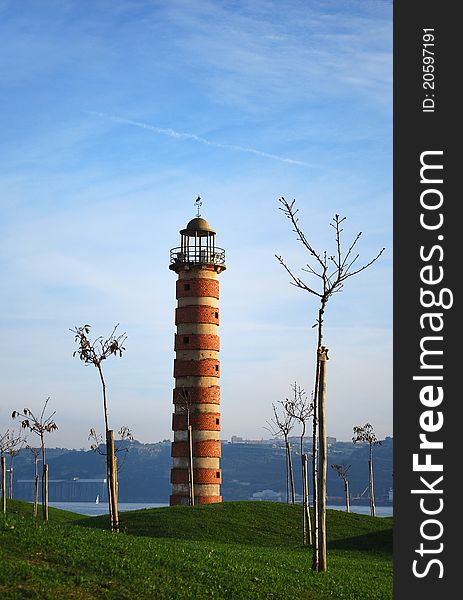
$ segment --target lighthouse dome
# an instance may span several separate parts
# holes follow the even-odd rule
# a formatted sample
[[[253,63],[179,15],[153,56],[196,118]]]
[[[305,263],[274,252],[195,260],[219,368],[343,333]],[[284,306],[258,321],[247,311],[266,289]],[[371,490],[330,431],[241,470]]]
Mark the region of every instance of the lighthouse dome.
[[[189,235],[193,236],[196,235],[201,237],[206,236],[211,234],[215,234],[215,232],[204,218],[200,217],[195,217],[189,221],[185,229],[180,232],[183,235]]]

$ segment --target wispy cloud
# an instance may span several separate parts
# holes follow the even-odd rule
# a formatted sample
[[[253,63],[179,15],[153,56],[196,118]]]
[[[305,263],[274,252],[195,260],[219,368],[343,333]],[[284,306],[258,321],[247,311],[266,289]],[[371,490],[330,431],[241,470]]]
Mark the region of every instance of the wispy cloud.
[[[188,67],[187,72],[195,78],[207,71],[207,77],[201,79],[216,102],[239,107],[243,110],[256,110],[260,112],[283,106],[299,110],[302,103],[316,102],[321,91],[335,101],[342,97],[345,102],[353,97],[356,104],[360,101],[390,106],[390,91],[392,68],[390,6],[364,2],[363,11],[352,10],[352,5],[344,0],[331,2],[327,11],[322,3],[303,3],[292,1],[282,3],[268,2],[248,4],[245,11],[225,3],[209,2],[192,5],[184,0],[171,0],[166,11],[168,21],[182,32],[175,40],[183,65]]]
[[[182,140],[191,140],[204,145],[253,154],[260,157],[301,166],[306,166],[315,168],[317,166],[306,162],[281,156],[279,155],[268,153],[253,148],[232,144],[217,142],[201,137],[191,133],[177,131],[171,128],[165,128],[134,120],[98,112],[88,111],[88,113],[118,123],[125,124],[140,128],[175,139]]]

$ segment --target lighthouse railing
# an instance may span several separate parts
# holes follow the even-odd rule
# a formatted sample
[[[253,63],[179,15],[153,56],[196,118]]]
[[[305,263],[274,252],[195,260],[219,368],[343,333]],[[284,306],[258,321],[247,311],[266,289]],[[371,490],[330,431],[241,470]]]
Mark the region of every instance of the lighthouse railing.
[[[170,250],[170,263],[173,264],[183,263],[194,264],[225,264],[225,250],[217,247],[211,249],[188,247],[177,247]]]

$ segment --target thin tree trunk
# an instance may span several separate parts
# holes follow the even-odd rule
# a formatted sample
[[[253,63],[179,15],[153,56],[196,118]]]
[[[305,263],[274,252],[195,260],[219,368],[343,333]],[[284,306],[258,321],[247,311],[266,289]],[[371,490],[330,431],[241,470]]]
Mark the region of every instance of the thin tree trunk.
[[[303,536],[303,545],[307,545],[308,529],[307,517],[306,508],[306,487],[305,470],[305,466],[306,454],[302,455],[301,454],[302,474],[302,489],[303,521],[303,530],[302,528]]]
[[[42,512],[43,520],[48,522],[48,466],[46,463],[46,455],[44,439],[44,434],[42,431],[40,434],[41,443],[42,465],[42,477],[41,481],[42,503]]]
[[[307,457],[305,467],[305,474],[306,496],[306,510],[308,529],[308,545],[312,545],[312,521],[310,509],[309,490],[309,476],[308,459]]]
[[[111,532],[113,529],[114,514],[113,509],[113,501],[111,487],[111,461],[109,455],[110,449],[109,430],[106,433],[106,472],[107,474],[106,481],[108,497],[108,504],[109,512],[110,526]]]
[[[303,498],[303,508],[304,518],[303,523],[304,525],[303,529],[304,535],[304,545],[312,545],[312,532],[310,510],[309,501],[308,478],[308,459],[305,453],[302,458]]]
[[[9,485],[8,494],[8,498],[11,499],[13,498],[13,462],[11,458],[10,460],[9,479]]]
[[[189,456],[188,460],[189,474],[189,482],[190,502],[190,506],[195,506],[194,476],[193,451],[193,439],[192,426],[188,424],[188,448]]]
[[[48,501],[48,487],[49,483],[48,474],[48,463],[43,465],[42,488],[42,492],[43,496],[42,500],[43,518],[44,521],[47,522],[49,518]]]
[[[318,571],[319,556],[319,542],[318,497],[318,414],[318,395],[319,377],[320,363],[317,351],[316,379],[314,391],[313,429],[312,456],[312,474],[313,496],[313,511],[314,519],[312,537],[313,548],[312,563],[312,568],[314,571]]]
[[[108,416],[107,404],[106,387],[105,381],[104,379],[102,370],[100,365],[98,363],[97,367],[99,374],[102,387],[103,398],[104,408],[104,412],[105,428],[107,435],[109,431]]]
[[[285,465],[286,485],[286,500],[288,505],[290,502],[290,494],[289,487],[290,489],[289,476],[289,459],[286,444],[285,447]]]
[[[303,528],[305,544],[312,545],[312,527],[309,500],[309,489],[308,474],[307,457],[304,453],[304,444],[303,442],[306,429],[306,425],[305,421],[302,421],[302,430],[300,440],[300,449],[302,473],[302,482],[303,504]]]
[[[291,452],[291,445],[289,441],[287,441],[286,444],[288,457],[289,471],[290,478],[291,496],[291,503],[294,504],[295,502],[295,497],[294,478],[292,461]]]
[[[7,504],[6,483],[6,457],[2,456],[1,459],[1,465],[2,487],[2,513],[6,513]]]
[[[110,528],[112,528],[113,518],[113,509],[111,493],[111,486],[110,469],[108,456],[106,454],[106,468],[107,472],[106,483],[108,498],[108,506],[110,522]],[[106,443],[106,449],[108,452],[108,446]]]
[[[320,457],[319,480],[319,501],[318,505],[319,511],[319,559],[318,570],[323,572],[327,570],[327,559],[326,544],[327,540],[326,529],[326,484],[327,472],[326,411],[326,371],[327,349],[322,347],[320,353],[320,374],[319,397],[319,447]]]
[[[373,471],[372,446],[370,443],[370,447],[369,470],[369,476],[370,498],[370,506],[371,516],[376,517],[375,504],[374,490]]]
[[[110,496],[111,514],[110,516],[111,520],[111,529],[114,533],[119,531],[119,527],[117,495],[117,488],[115,470],[115,457],[114,434],[114,430],[109,430],[107,433],[107,451],[108,473],[108,491]]]
[[[38,459],[38,455],[34,455],[34,502],[33,515],[36,519],[38,512],[39,490],[39,478]]]
[[[38,473],[35,474],[34,483],[34,498],[33,515],[35,519],[37,516],[38,510],[38,506],[39,486],[39,477]]]
[[[118,506],[119,489],[119,485],[118,476],[119,472],[118,461],[116,451],[114,454],[114,470],[115,488],[116,502],[116,506]]]
[[[326,299],[322,298],[318,316],[318,334],[316,356],[316,372],[314,390],[313,432],[313,509],[314,513],[313,536],[313,549],[312,570],[319,571],[319,512],[318,505],[319,501],[318,480],[318,466],[319,416],[319,397],[320,361],[320,351],[323,339],[323,317],[326,304]]]
[[[114,458],[114,451],[111,459],[110,455],[111,453],[110,446],[111,446],[107,407],[106,386],[100,364],[96,364],[98,371],[102,388],[104,411],[104,415],[106,438],[106,451],[107,473],[107,481],[108,499],[110,523],[111,531],[114,531],[114,525],[115,521],[114,514],[115,509],[112,488],[113,484],[112,477],[112,465]]]
[[[344,479],[345,490],[346,506],[346,512],[350,513],[350,505],[349,488],[349,484],[347,479]]]
[[[102,370],[98,362],[97,367],[100,379],[102,390],[104,409],[104,416],[106,436],[107,477],[109,511],[111,531],[115,532],[119,531],[118,507],[117,496],[117,479],[115,475],[115,459],[114,436],[114,432],[109,429],[107,402],[106,386]]]

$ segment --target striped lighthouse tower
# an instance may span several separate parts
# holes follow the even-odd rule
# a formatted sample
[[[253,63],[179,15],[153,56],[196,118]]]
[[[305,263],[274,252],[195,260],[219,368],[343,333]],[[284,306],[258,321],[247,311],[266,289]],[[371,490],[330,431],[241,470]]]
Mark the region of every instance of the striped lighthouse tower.
[[[225,251],[215,246],[215,233],[204,218],[200,218],[198,197],[198,215],[187,224],[186,228],[180,231],[182,245],[171,250],[169,268],[177,273],[176,292],[177,299],[174,372],[175,384],[173,395],[174,408],[173,419],[172,467],[171,472],[172,492],[169,505],[217,503],[222,501],[220,490],[221,479],[220,458],[221,454],[219,405],[220,401],[220,365],[218,357],[221,342],[218,334],[219,316],[219,287],[218,274],[225,270]]]

